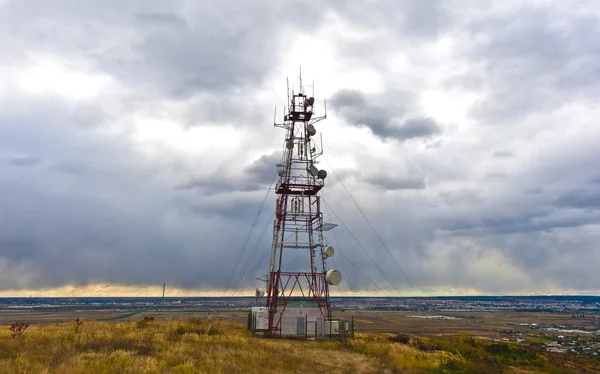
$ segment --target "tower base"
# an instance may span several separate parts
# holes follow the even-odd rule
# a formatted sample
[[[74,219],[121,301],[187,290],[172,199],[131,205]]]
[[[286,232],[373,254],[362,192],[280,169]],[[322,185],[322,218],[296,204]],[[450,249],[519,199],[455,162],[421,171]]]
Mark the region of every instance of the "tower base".
[[[323,316],[319,307],[310,302],[298,302],[290,301],[285,308],[278,308],[278,311],[274,313],[274,320],[280,320],[280,327],[279,331],[272,331],[273,334],[281,336],[301,336],[314,335],[320,328],[323,320]]]
[[[324,339],[339,340],[348,338],[353,333],[353,323],[346,319],[340,318],[327,318],[322,316],[320,308],[310,301],[293,301],[288,303],[283,312],[276,312],[274,318],[279,321],[280,328],[273,330],[269,329],[268,324],[268,308],[264,307],[253,307],[249,317],[248,328],[253,334],[262,333],[266,336],[272,337],[314,339]]]

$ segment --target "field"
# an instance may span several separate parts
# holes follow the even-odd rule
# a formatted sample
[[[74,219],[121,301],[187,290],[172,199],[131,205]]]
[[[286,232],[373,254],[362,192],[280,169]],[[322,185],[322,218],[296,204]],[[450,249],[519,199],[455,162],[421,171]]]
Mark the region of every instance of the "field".
[[[503,338],[503,331],[512,330],[516,332],[532,331],[527,327],[520,324],[542,324],[567,325],[575,329],[588,327],[592,324],[600,327],[600,316],[592,316],[586,319],[573,319],[571,314],[547,313],[493,312],[454,312],[434,313],[422,312],[352,311],[350,312],[337,312],[334,316],[349,318],[354,318],[356,330],[363,332],[406,333],[421,336],[442,335],[450,335],[464,333],[483,338]],[[247,318],[246,312],[220,312],[216,313],[198,312],[140,312],[107,310],[103,311],[60,312],[16,311],[0,311],[0,325],[6,325],[18,321],[34,324],[72,321],[76,318],[87,320],[112,322],[137,320],[146,316],[152,316],[158,320],[182,320],[190,317],[209,318],[241,323],[245,323]],[[451,317],[456,319],[436,319],[441,313],[445,317]]]
[[[269,339],[251,336],[245,329],[245,313],[156,313],[150,318],[150,313],[139,314],[111,312],[87,313],[78,327],[72,314],[61,313],[5,312],[0,317],[3,324],[19,320],[33,324],[20,336],[12,336],[8,325],[0,326],[0,373],[80,373],[87,372],[114,373],[191,373],[199,372],[222,373],[230,372],[259,373],[299,372],[368,373],[496,373],[500,372],[529,373],[549,372],[554,373],[600,372],[599,359],[536,351],[516,344],[472,338],[476,336],[491,338],[501,330],[525,320],[567,320],[567,316],[508,313],[505,317],[494,313],[472,316],[455,314],[456,320],[442,320],[411,317],[422,313],[376,312],[353,313],[357,328],[356,339],[343,342]]]
[[[423,336],[465,333],[484,338],[503,338],[503,331],[512,330],[516,332],[527,332],[532,330],[522,324],[551,325],[567,325],[573,329],[582,329],[600,325],[600,316],[590,316],[586,319],[574,319],[571,314],[519,312],[446,312],[442,313],[414,312],[386,312],[362,311],[358,312],[338,313],[338,315],[349,318],[353,315],[358,330],[368,332],[401,332]],[[438,319],[440,315],[455,319]]]

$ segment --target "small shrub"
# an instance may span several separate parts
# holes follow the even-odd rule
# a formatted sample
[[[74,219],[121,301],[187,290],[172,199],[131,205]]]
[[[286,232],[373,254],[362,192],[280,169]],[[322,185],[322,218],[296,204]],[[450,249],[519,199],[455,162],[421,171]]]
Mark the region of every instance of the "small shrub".
[[[459,338],[459,342],[460,344],[464,344],[475,347],[474,346],[476,345],[475,339],[472,337],[466,334],[460,334]]]
[[[147,327],[150,322],[154,321],[154,317],[150,316],[145,316],[140,320],[136,321],[136,327],[140,329]]]
[[[410,339],[410,344],[412,347],[424,352],[427,352],[439,350],[443,350],[443,349],[440,345],[436,343],[434,344],[425,342],[425,341],[418,339]]]
[[[223,331],[219,329],[212,324],[211,324],[206,331],[206,334],[210,336],[222,335],[223,333]]]
[[[22,339],[24,336],[25,332],[29,326],[29,324],[18,322],[16,322],[10,325],[11,337],[14,339]]]
[[[411,346],[421,351],[428,351],[429,349],[428,345],[423,341],[418,339],[416,339],[411,341]]]
[[[80,331],[80,327],[82,326],[83,322],[80,318],[77,318],[73,321],[75,322],[75,326],[74,327],[75,333],[79,333]]]
[[[172,332],[176,336],[180,336],[186,334],[208,335],[209,336],[223,335],[224,333],[223,331],[213,324],[211,324],[207,327],[194,326],[184,325],[180,325]]]
[[[490,345],[485,348],[485,351],[490,354],[497,356],[505,360],[513,360],[532,361],[536,359],[537,357],[536,353],[523,349],[510,347],[507,343],[496,343]]]
[[[461,361],[452,359],[431,371],[434,373],[466,373],[488,374],[504,373],[504,367],[498,362],[488,360],[482,361]]]
[[[410,339],[409,335],[405,334],[398,334],[395,336],[389,337],[389,340],[393,342],[404,344],[408,344],[410,340]]]

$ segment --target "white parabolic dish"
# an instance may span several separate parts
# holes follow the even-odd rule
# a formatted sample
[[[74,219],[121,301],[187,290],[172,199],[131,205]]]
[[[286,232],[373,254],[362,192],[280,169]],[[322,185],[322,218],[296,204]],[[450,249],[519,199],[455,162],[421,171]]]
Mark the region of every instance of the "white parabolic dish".
[[[335,269],[331,269],[327,271],[325,278],[329,285],[337,285],[341,282],[342,278],[342,274],[339,270]]]

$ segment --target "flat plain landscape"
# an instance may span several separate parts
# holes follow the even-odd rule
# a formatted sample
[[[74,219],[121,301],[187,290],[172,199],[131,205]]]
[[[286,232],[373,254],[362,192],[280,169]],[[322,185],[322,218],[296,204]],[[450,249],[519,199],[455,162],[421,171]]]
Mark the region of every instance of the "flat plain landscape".
[[[565,326],[564,330],[593,330],[600,327],[600,315],[591,315],[586,318],[573,318],[573,314],[522,312],[445,312],[441,314],[436,312],[374,311],[362,310],[345,312],[335,311],[334,316],[354,319],[356,332],[406,333],[423,336],[466,333],[475,336],[487,338],[499,338],[506,337],[506,332],[511,330],[515,333],[526,333],[542,331],[540,326]],[[151,316],[158,320],[181,320],[192,317],[223,320],[241,323],[246,323],[247,313],[239,311],[205,312],[181,311],[142,311],[138,312],[106,310],[98,311],[91,310],[51,311],[19,311],[0,311],[0,325],[7,325],[16,321],[32,324],[67,322],[78,318],[91,321],[117,322],[138,320],[146,316]],[[576,333],[563,332],[557,335],[567,335]]]
[[[288,359],[294,361],[307,359],[305,350],[323,350],[332,360],[338,350],[343,351],[354,372],[486,372],[548,372],[565,373],[600,372],[600,315],[598,298],[493,298],[489,299],[465,298],[406,298],[341,298],[334,300],[334,316],[353,319],[357,340],[339,345],[322,342],[290,342],[286,340],[266,342],[245,332],[248,310],[258,302],[252,298],[178,298],[36,299],[0,299],[0,342],[7,349],[3,364],[7,373],[15,369],[16,359],[24,354],[39,357],[39,362],[26,362],[23,367],[40,368],[47,362],[58,362],[58,371],[74,368],[79,372],[91,369],[88,354],[106,362],[106,373],[116,368],[111,364],[115,359],[124,360],[123,367],[134,371],[140,359],[136,353],[141,343],[154,348],[148,372],[169,372],[176,366],[183,372],[211,371],[210,366],[202,366],[209,356],[196,357],[195,347],[215,351],[216,372],[236,369],[225,361],[230,354],[244,360],[257,359],[252,352],[253,343],[265,349],[281,345],[293,347],[294,353]],[[53,333],[68,352],[67,356],[48,356],[37,351]],[[10,338],[9,327],[16,322],[30,325],[21,343]],[[273,372],[293,372],[296,368],[269,362],[267,366]],[[337,372],[345,372],[342,361],[321,368]],[[169,342],[179,344],[180,349],[189,353],[182,356],[170,351]],[[221,326],[219,336],[206,335],[211,326]],[[76,319],[82,321],[81,334],[73,332],[77,325]],[[259,371],[260,367],[248,364],[249,371]],[[151,329],[143,328],[148,320]]]

